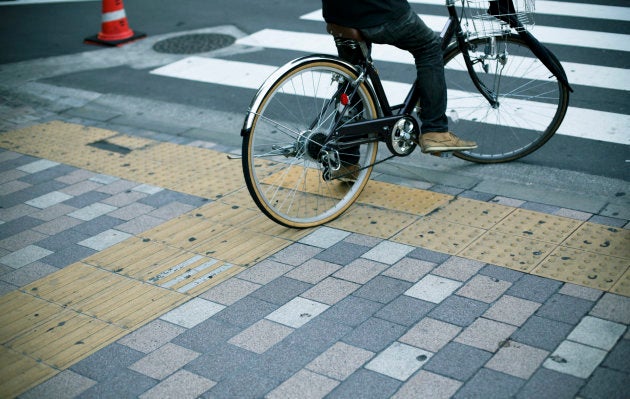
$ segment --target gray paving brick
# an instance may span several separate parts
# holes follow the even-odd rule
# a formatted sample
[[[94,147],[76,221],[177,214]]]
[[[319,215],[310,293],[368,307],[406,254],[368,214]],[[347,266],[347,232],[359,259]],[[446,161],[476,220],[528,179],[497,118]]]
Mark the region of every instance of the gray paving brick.
[[[0,295],[4,295],[11,292],[15,291],[18,287],[14,285],[0,280]]]
[[[127,190],[113,195],[103,200],[102,203],[118,208],[134,203],[142,199],[147,197],[147,194]]]
[[[586,221],[590,219],[593,215],[590,213],[573,210],[571,209],[562,208],[555,212],[555,215],[583,221]]]
[[[98,183],[87,180],[85,180],[75,183],[60,190],[62,192],[69,195],[73,196],[78,196],[97,189],[101,187],[102,185]],[[63,181],[58,178],[57,181]]]
[[[325,312],[322,316],[346,325],[356,327],[374,315],[383,305],[379,303],[352,296],[349,296],[331,307],[328,311]]]
[[[344,266],[349,264],[357,259],[370,250],[370,248],[346,242],[340,242],[322,251],[315,256],[316,259],[322,260]]]
[[[151,195],[158,193],[164,190],[163,188],[147,184],[141,184],[135,187],[131,190]]]
[[[521,379],[488,369],[482,369],[468,382],[458,391],[454,398],[504,398],[513,397],[519,390],[523,386],[525,381]]]
[[[435,307],[435,304],[403,295],[396,298],[376,313],[376,317],[409,327],[419,321]]]
[[[194,298],[189,301],[172,310],[160,317],[163,320],[187,328],[193,327],[223,310],[225,306],[218,304],[199,298]]]
[[[158,226],[165,222],[163,219],[159,219],[148,215],[141,215],[131,220],[116,226],[116,229],[131,234],[137,235],[148,230]]]
[[[198,357],[199,353],[190,350],[170,343],[169,342],[128,367],[131,369],[155,379],[162,380],[175,372],[182,367]]]
[[[333,276],[342,279],[360,284],[364,284],[379,274],[387,268],[387,265],[369,260],[365,259],[357,259],[352,262],[335,273]]]
[[[280,324],[263,319],[257,322],[229,340],[228,343],[253,352],[258,354],[262,354],[292,333],[294,329]]]
[[[104,200],[110,196],[104,193],[93,191],[91,191],[84,194],[63,201],[64,204],[70,206],[74,207],[78,209],[83,208],[87,206]]]
[[[332,274],[341,268],[341,266],[336,264],[315,259],[312,259],[290,271],[285,275],[288,277],[297,280],[312,284],[316,284]]]
[[[235,326],[246,328],[264,317],[278,308],[279,306],[254,298],[248,296],[223,310],[214,316],[217,320],[229,323]]]
[[[109,213],[117,209],[117,207],[99,202],[97,202],[77,210],[68,214],[68,216],[84,221],[88,221]]]
[[[3,206],[0,210],[0,220],[6,222],[3,228],[3,232],[5,228],[7,228],[6,224],[26,216],[34,213],[40,209],[20,203],[14,205],[10,205],[3,200]],[[5,237],[13,234],[5,233],[0,236]],[[20,231],[24,231],[23,227]]]
[[[62,249],[57,251],[52,254],[41,259],[42,262],[58,268],[62,268],[88,257],[97,252],[96,250],[85,247],[76,244],[72,244]]]
[[[300,297],[295,297],[276,310],[265,317],[265,318],[290,327],[295,328],[301,327],[328,309],[330,306]]]
[[[281,276],[291,270],[292,270],[292,267],[286,264],[267,259],[247,269],[239,274],[239,278],[254,283],[264,285]]]
[[[429,362],[423,367],[426,370],[461,381],[467,381],[493,356],[488,352],[455,342],[451,342],[445,346],[431,358]]]
[[[58,234],[67,230],[75,227],[81,224],[83,222],[72,217],[68,216],[62,216],[47,222],[43,223],[37,226],[32,229],[43,234],[52,235]]]
[[[232,325],[228,323],[210,318],[192,328],[186,330],[170,341],[178,345],[200,353],[207,353],[220,347],[227,345],[228,340],[242,331],[242,328]]]
[[[508,295],[504,295],[485,312],[483,316],[487,318],[517,326],[520,326],[527,321],[542,304],[514,297]]]
[[[12,181],[0,184],[0,196],[5,196],[19,191],[25,189],[32,186],[31,185],[31,184],[24,182],[15,180],[13,181]]]
[[[70,370],[65,370],[48,380],[21,395],[20,398],[29,399],[43,398],[44,397],[52,399],[71,398],[80,394],[95,385],[96,381],[89,379]]]
[[[11,253],[0,258],[0,263],[15,269],[18,269],[32,263],[44,258],[52,253],[52,252],[43,248],[39,247],[35,245],[30,245],[17,251]]]
[[[131,220],[139,216],[147,214],[156,209],[151,206],[139,203],[133,203],[128,205],[109,213],[111,217],[127,221]]]
[[[2,225],[2,229],[0,231],[0,239],[5,239],[31,229],[33,229],[42,224],[42,221],[32,218],[28,216],[24,216],[13,220],[8,221]]]
[[[432,352],[437,352],[446,345],[461,332],[462,328],[458,326],[433,319],[427,317],[423,319],[406,332],[399,340],[410,345],[425,349]]]
[[[412,285],[411,283],[389,277],[381,276],[377,276],[365,284],[354,293],[355,296],[386,304],[390,302],[408,290]]]
[[[582,318],[582,320],[569,335],[567,339],[576,342],[584,344],[608,351],[612,349],[620,338],[626,331],[626,326],[621,324],[589,316]]]
[[[191,211],[197,207],[187,204],[181,203],[176,201],[156,209],[149,214],[149,216],[165,220],[169,220]]]
[[[153,321],[119,340],[118,343],[126,346],[143,353],[149,353],[164,345],[185,331],[185,328],[157,319]]]
[[[369,319],[353,330],[353,331],[343,338],[343,342],[358,347],[377,353],[389,346],[405,333],[406,329],[404,326],[374,317]]]
[[[529,300],[541,303],[544,302],[550,297],[561,287],[562,283],[560,282],[545,278],[532,275],[523,275],[520,279],[513,284],[507,292],[507,294]]]
[[[199,296],[201,298],[227,306],[229,306],[260,288],[260,284],[253,283],[239,278],[231,278],[211,288]]]
[[[312,371],[329,377],[341,381],[345,380],[374,356],[373,352],[340,342],[337,342],[330,348],[308,364],[306,368]]]
[[[26,205],[41,209],[44,209],[52,206],[72,199],[72,196],[58,191],[53,191],[28,201],[26,201]]]
[[[546,368],[585,379],[588,378],[604,359],[608,352],[570,341],[563,341],[543,364]]]
[[[38,243],[48,237],[48,235],[31,230],[25,230],[15,235],[7,237],[7,238],[0,240],[0,248],[5,249],[11,252],[19,250],[29,245],[33,244]]]
[[[96,181],[105,184],[97,190],[100,192],[112,196],[132,190],[138,184],[124,179],[108,180],[102,181],[104,180],[91,179],[92,181]]]
[[[301,330],[297,330],[294,333],[258,357],[256,361],[252,361],[247,364],[248,368],[258,372],[262,375],[277,381],[275,385],[289,378],[297,372],[302,369],[319,355],[322,351],[314,350],[310,346],[305,346],[302,338],[297,344],[293,341],[294,335]]]
[[[26,173],[15,169],[4,170],[4,169],[0,163],[0,184],[2,184],[16,180],[21,178],[22,177],[26,176]]]
[[[142,358],[144,354],[125,346],[114,343],[98,351],[70,367],[71,370],[95,381],[104,382],[114,378],[122,371]]]
[[[335,388],[340,383],[332,379],[312,372],[308,370],[301,370],[290,378],[282,383],[279,387],[275,389],[266,396],[271,399],[282,399],[291,397],[310,398],[322,398]]]
[[[413,398],[450,399],[455,394],[462,384],[461,382],[423,370],[421,370],[407,381],[393,397],[394,399]]]
[[[590,315],[612,321],[622,323],[627,325],[630,324],[630,298],[610,293],[605,293],[603,297],[599,300],[593,309],[591,310]]]
[[[482,318],[478,318],[458,336],[454,341],[485,350],[489,352],[495,352],[501,348],[503,344],[512,334],[517,327],[506,324]]]
[[[204,398],[262,398],[270,391],[275,388],[279,383],[275,380],[267,377],[262,373],[255,370],[248,370],[240,371],[236,374],[226,376],[226,378],[218,382],[213,388],[208,391],[207,395],[203,395]]]
[[[347,297],[360,287],[360,285],[347,281],[330,277],[325,279],[302,294],[302,297],[323,303],[329,305],[333,305]]]
[[[457,291],[457,295],[473,299],[487,303],[491,303],[497,300],[511,286],[510,282],[499,280],[485,276],[480,275],[474,277],[460,289]]]
[[[280,277],[272,281],[261,287],[250,295],[253,297],[278,305],[283,305],[312,287],[313,285],[285,277]]]
[[[592,301],[596,301],[602,296],[603,292],[599,290],[591,288],[568,283],[565,283],[559,291],[560,294],[566,295],[583,299]]]
[[[511,336],[516,341],[549,351],[553,351],[566,337],[572,330],[574,326],[565,323],[536,316],[533,316]]]
[[[545,302],[537,312],[537,315],[550,319],[556,320],[575,325],[590,311],[594,304],[590,301],[560,294],[555,294]]]
[[[15,270],[13,270],[1,276],[1,280],[2,280],[18,287],[22,287],[59,270],[57,268],[41,262],[34,262]]]
[[[392,265],[399,261],[409,253],[413,251],[414,247],[389,241],[383,241],[361,256],[361,257],[385,264]]]
[[[173,202],[178,202],[196,207],[200,206],[208,200],[198,197],[165,189],[147,197],[140,200],[139,202],[152,206],[156,208],[159,208]]]
[[[36,244],[41,247],[53,251],[58,251],[64,249],[70,245],[75,244],[90,237],[73,229],[69,229],[57,234],[50,236],[44,236],[48,238],[43,239]]]
[[[68,173],[71,167],[65,165],[61,165],[57,164],[57,165],[31,174],[27,176],[21,178],[20,180],[33,184],[50,183],[55,183],[55,185],[55,187],[62,187],[63,183],[56,181],[53,182],[56,178],[64,175]],[[41,160],[40,162],[46,162],[46,160]],[[57,184],[61,184],[58,186],[56,184]]]
[[[346,242],[363,246],[370,247],[374,247],[384,240],[379,238],[357,233],[351,233],[344,241]]]
[[[580,396],[588,398],[622,399],[627,399],[628,395],[628,388],[630,385],[630,376],[626,373],[622,373],[618,371],[604,368],[598,368],[588,382],[586,386],[584,386],[580,392]]]
[[[436,268],[433,272],[433,274],[459,281],[466,281],[474,275],[484,266],[483,262],[453,256]]]
[[[553,214],[557,212],[560,208],[556,206],[544,204],[533,202],[527,202],[523,204],[522,204],[520,208],[548,214]]]
[[[133,398],[138,396],[157,384],[156,380],[131,370],[121,370],[120,372],[108,379],[100,382],[96,385],[85,391],[80,395],[75,398],[77,399],[108,398]]]
[[[603,364],[603,366],[623,372],[630,375],[630,362],[627,360],[630,359],[630,340],[626,339],[621,339],[616,345],[609,353]]]
[[[504,205],[518,208],[519,207],[525,203],[525,201],[520,200],[501,196],[497,196],[488,202],[496,203],[502,205]]]
[[[158,399],[170,397],[176,397],[180,399],[192,399],[197,398],[202,394],[217,384],[215,382],[184,370],[180,370],[145,393],[139,396],[140,399]]]
[[[39,210],[30,214],[31,217],[45,221],[50,221],[57,218],[68,214],[76,210],[77,208],[61,203],[42,210]]]
[[[575,377],[560,373],[544,368],[540,368],[536,372],[527,382],[523,388],[518,392],[517,399],[528,399],[532,398],[547,399],[572,399],[576,397],[580,388],[584,384],[584,380]]]
[[[124,232],[113,229],[109,229],[89,238],[78,243],[78,245],[97,251],[101,251],[121,242],[133,236],[132,235]]]
[[[422,300],[438,304],[447,298],[461,286],[460,282],[431,274],[424,277],[405,292],[406,295]]]
[[[549,354],[547,351],[512,341],[508,341],[503,344],[501,348],[488,362],[485,366],[490,369],[527,380],[533,375]]]
[[[59,176],[56,180],[66,184],[71,185],[84,181],[96,176],[96,173],[82,169],[75,169],[62,176]]]
[[[422,248],[417,248],[407,254],[407,256],[411,258],[418,259],[437,264],[440,264],[446,261],[450,258],[450,255],[444,254],[440,252],[432,251],[428,249]]]
[[[433,353],[398,342],[394,343],[378,355],[365,366],[368,369],[402,381],[405,381],[425,364],[431,357]]]
[[[484,303],[467,298],[465,298],[454,295],[448,298],[438,305],[434,310],[429,313],[430,317],[463,327],[470,325],[488,309],[488,305]]]
[[[402,383],[397,380],[379,373],[368,370],[362,369],[353,374],[332,392],[327,397],[331,399],[352,398],[372,399],[383,398],[389,398],[396,392]]]
[[[303,238],[299,240],[300,243],[317,247],[325,249],[330,247],[342,241],[350,235],[351,233],[344,231],[323,226],[325,227],[320,227],[310,234]]]
[[[386,270],[382,274],[386,276],[415,283],[433,270],[436,265],[437,264],[407,257],[402,259]]]

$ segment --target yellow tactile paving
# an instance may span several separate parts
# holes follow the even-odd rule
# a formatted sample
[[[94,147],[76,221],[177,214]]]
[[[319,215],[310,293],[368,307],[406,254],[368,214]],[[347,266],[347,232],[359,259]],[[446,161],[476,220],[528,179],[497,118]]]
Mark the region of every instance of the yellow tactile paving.
[[[124,135],[109,130],[59,122],[52,122],[2,134],[0,146],[10,150],[140,182],[208,198],[208,204],[83,260],[0,298],[0,397],[13,397],[210,287],[234,275],[307,235],[311,231],[289,229],[273,223],[257,209],[244,186],[240,161],[228,160],[226,154],[206,149],[160,142]],[[494,264],[521,271],[630,296],[630,231],[494,204],[374,181],[370,181],[356,204],[329,226]],[[312,177],[295,167],[295,175],[279,176],[273,163],[269,163],[269,178],[292,182],[305,178],[313,184],[306,189],[314,193],[321,179],[315,170]],[[337,195],[341,195],[348,186],[337,184]]]

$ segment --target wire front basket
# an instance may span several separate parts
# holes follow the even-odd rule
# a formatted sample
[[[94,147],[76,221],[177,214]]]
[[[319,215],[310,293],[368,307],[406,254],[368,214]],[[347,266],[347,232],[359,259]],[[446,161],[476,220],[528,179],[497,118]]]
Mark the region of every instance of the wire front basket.
[[[464,16],[465,21],[462,21],[462,27],[468,31],[469,36],[480,37],[485,37],[503,35],[508,33],[513,29],[517,31],[528,30],[534,25],[534,20],[535,0],[464,0],[465,11]]]

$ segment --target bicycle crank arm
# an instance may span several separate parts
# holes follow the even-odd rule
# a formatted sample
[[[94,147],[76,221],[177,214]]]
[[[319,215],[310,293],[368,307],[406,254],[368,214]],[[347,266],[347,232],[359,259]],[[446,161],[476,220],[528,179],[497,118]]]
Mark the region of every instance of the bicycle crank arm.
[[[345,124],[341,126],[336,130],[335,135],[336,138],[342,138],[365,137],[366,132],[379,133],[380,135],[384,135],[391,131],[400,119],[406,117],[403,115],[398,115],[394,116],[391,116],[374,119],[373,120],[361,121]]]

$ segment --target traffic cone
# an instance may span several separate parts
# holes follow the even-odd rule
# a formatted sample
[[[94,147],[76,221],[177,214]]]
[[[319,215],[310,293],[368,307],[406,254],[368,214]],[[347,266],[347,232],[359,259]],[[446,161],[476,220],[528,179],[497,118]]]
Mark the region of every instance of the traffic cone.
[[[146,37],[146,34],[139,32],[135,32],[129,28],[122,0],[102,0],[102,18],[101,31],[96,35],[86,38],[85,42],[91,44],[96,44],[110,46],[117,46]]]

